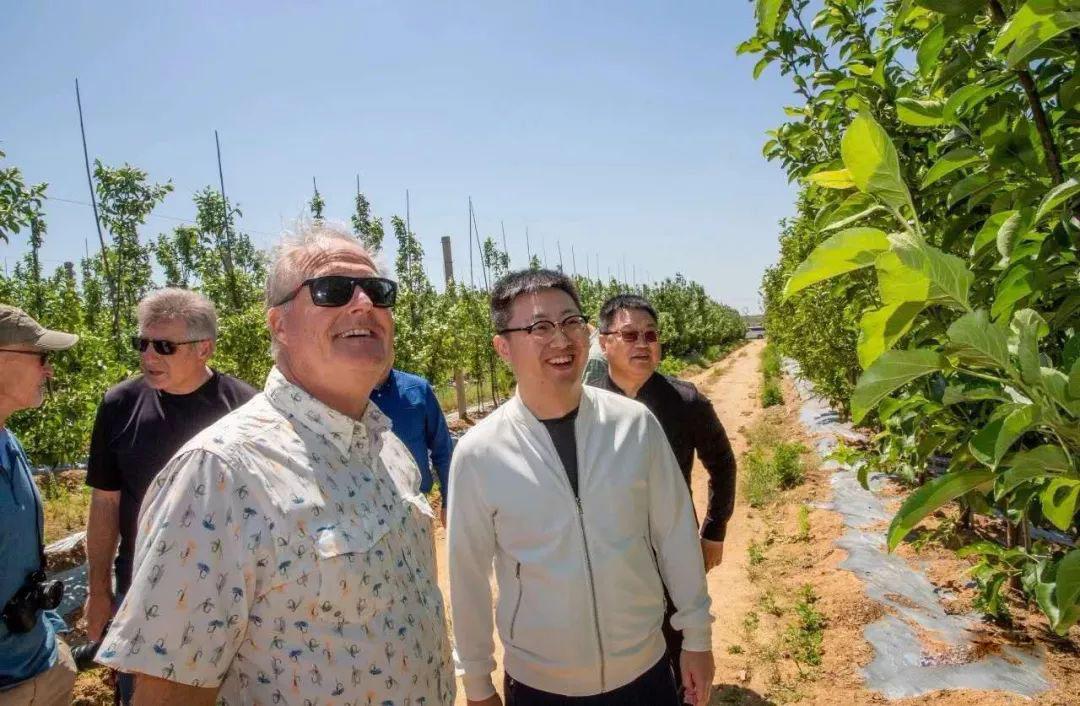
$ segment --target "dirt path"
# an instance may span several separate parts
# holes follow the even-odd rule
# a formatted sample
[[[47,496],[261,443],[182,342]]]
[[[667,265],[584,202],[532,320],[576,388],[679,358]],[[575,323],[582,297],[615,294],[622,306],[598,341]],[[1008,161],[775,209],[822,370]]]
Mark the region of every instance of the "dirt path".
[[[743,616],[752,606],[757,594],[747,574],[748,545],[752,538],[752,528],[747,518],[749,507],[737,492],[735,508],[726,533],[723,563],[708,574],[708,584],[715,621],[713,625],[713,649],[716,666],[715,684],[738,687],[745,660],[728,652],[728,647],[739,643]],[[747,440],[740,430],[751,425],[762,413],[756,394],[760,383],[759,360],[765,341],[757,340],[748,344],[691,381],[710,398],[727,433],[737,458],[747,450]],[[692,493],[699,516],[704,516],[708,492],[708,477],[700,463],[695,463],[692,478]]]

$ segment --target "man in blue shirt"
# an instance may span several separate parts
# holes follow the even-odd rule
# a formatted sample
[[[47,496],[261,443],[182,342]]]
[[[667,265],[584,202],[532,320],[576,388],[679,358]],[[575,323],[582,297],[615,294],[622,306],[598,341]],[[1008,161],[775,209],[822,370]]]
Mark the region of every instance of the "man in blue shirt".
[[[75,678],[75,667],[69,648],[55,635],[58,629],[64,629],[64,622],[51,610],[32,610],[27,621],[33,625],[28,630],[10,617],[15,613],[13,598],[21,592],[35,572],[42,571],[44,516],[41,500],[31,476],[30,464],[21,446],[5,425],[14,412],[39,406],[43,400],[45,384],[54,373],[47,360],[48,352],[68,349],[79,340],[75,335],[45,329],[21,309],[0,304],[0,567],[0,606],[6,617],[0,621],[0,703],[15,706],[28,705],[69,706]]]
[[[383,413],[391,419],[394,432],[408,448],[414,457],[421,475],[420,491],[426,494],[431,490],[434,480],[431,469],[433,463],[438,478],[443,501],[441,514],[445,525],[446,502],[449,495],[449,469],[452,450],[452,442],[445,419],[433,388],[424,378],[391,368],[386,377],[372,392],[371,398]]]

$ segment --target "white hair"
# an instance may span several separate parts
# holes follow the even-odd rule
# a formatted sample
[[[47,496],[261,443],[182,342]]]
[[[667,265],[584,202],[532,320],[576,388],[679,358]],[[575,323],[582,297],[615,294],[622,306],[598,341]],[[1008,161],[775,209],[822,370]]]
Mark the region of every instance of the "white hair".
[[[137,306],[137,317],[140,330],[157,323],[173,320],[182,320],[185,324],[188,338],[194,339],[217,340],[217,315],[213,304],[207,297],[195,291],[181,288],[164,288],[152,292],[144,297]]]
[[[285,232],[271,253],[265,289],[265,304],[268,309],[278,305],[312,274],[305,270],[305,260],[310,260],[313,253],[329,250],[335,243],[347,242],[358,247],[366,253],[371,260],[377,275],[382,275],[384,269],[351,232],[344,223],[324,220],[303,220],[298,222],[293,230]]]

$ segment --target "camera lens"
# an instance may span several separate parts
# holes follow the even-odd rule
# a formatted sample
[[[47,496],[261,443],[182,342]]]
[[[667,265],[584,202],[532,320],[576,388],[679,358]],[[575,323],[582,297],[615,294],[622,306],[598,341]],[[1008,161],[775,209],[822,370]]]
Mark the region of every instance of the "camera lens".
[[[64,591],[64,584],[60,581],[53,581],[42,584],[42,608],[46,610],[54,610],[59,606],[62,600]]]

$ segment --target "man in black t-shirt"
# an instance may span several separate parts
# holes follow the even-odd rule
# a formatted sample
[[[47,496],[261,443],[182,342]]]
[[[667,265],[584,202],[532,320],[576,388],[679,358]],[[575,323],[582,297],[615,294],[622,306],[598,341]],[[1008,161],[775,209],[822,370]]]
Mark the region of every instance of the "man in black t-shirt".
[[[149,484],[174,453],[200,431],[249,400],[257,392],[246,383],[210,369],[207,364],[213,352],[218,328],[213,303],[194,291],[170,288],[156,291],[142,300],[138,307],[139,335],[131,341],[140,354],[141,376],[122,382],[106,392],[94,423],[86,482],[93,490],[87,533],[87,554],[89,562],[89,593],[84,611],[89,639],[99,641],[113,612],[130,585],[139,508]],[[122,704],[130,702],[131,679],[121,674],[119,687]],[[115,594],[112,579],[113,565],[116,573]]]

